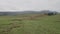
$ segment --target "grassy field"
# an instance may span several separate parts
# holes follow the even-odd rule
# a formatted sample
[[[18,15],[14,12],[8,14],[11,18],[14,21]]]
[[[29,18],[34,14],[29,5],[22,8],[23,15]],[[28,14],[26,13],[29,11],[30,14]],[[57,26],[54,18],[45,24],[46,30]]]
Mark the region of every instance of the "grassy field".
[[[60,34],[60,15],[57,15],[53,16],[43,16],[39,17],[41,16],[35,17],[32,18],[32,20],[29,16],[30,19],[23,19],[23,17],[19,16],[0,16],[0,34]],[[27,18],[28,18],[28,17],[27,16]],[[33,20],[33,18],[34,18],[34,19]]]

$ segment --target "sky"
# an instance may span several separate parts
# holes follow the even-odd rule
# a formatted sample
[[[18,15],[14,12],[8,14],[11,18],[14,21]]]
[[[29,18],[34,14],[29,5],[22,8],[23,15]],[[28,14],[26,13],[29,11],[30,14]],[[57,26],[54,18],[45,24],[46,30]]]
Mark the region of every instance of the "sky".
[[[0,0],[0,11],[17,11],[18,9],[18,11],[31,10],[40,10],[38,11],[43,10],[51,10],[60,12],[60,0]]]

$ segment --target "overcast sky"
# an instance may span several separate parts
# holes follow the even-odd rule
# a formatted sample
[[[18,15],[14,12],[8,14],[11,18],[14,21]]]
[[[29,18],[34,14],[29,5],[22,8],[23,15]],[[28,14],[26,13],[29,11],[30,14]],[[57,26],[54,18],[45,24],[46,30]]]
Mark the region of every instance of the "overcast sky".
[[[25,10],[53,10],[60,11],[60,0],[0,0],[0,10],[8,10],[6,11],[11,10],[22,10],[20,11]]]

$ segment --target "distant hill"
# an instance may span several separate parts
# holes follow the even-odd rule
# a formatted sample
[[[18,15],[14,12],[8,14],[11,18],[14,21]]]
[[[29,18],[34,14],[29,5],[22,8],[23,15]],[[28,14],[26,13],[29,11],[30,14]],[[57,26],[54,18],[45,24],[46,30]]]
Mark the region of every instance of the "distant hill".
[[[14,15],[25,14],[41,14],[51,12],[56,12],[56,11],[44,10],[40,11],[21,11],[9,12],[0,12],[0,16],[5,15]]]

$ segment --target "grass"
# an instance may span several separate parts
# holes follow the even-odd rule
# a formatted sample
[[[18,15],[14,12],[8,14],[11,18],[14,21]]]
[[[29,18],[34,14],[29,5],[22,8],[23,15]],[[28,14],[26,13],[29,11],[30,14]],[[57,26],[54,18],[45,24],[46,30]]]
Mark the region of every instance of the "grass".
[[[33,20],[30,20],[26,19],[28,20],[23,20],[19,21],[19,20],[12,21],[14,17],[14,19],[17,18],[21,18],[17,16],[0,16],[0,34],[60,34],[60,15],[56,15],[54,16],[50,16],[38,17],[37,18]]]

